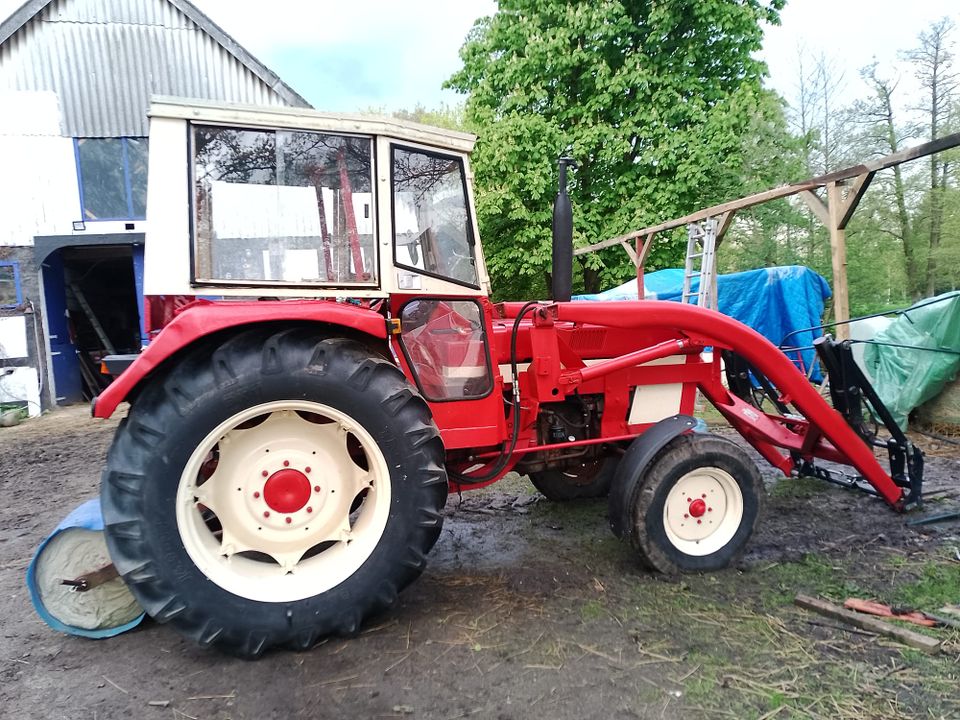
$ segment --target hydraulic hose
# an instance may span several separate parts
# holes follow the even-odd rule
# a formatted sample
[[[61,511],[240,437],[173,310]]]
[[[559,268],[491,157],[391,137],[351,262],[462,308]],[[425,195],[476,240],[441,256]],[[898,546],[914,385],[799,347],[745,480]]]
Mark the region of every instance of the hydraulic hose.
[[[520,421],[520,398],[517,355],[516,347],[519,328],[522,318],[533,308],[539,306],[539,301],[529,301],[522,306],[514,321],[511,334],[510,351],[510,357],[513,391],[513,408],[512,417],[513,423],[510,440],[501,446],[501,451],[493,467],[479,476],[466,475],[448,469],[448,475],[456,484],[467,485],[490,481],[500,474],[509,461],[518,441]]]

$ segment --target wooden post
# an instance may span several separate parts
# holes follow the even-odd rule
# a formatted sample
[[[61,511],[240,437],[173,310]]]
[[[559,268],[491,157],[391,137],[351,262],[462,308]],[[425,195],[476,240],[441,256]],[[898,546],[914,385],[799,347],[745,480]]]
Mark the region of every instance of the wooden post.
[[[641,300],[645,299],[644,275],[644,267],[646,259],[652,246],[655,233],[651,232],[646,235],[641,242],[641,237],[636,237],[636,256],[634,260],[637,272],[637,281],[638,299]]]
[[[827,184],[827,201],[829,217],[828,225],[830,232],[832,268],[833,272],[834,316],[836,323],[842,323],[849,320],[849,306],[845,233],[842,221],[845,209],[841,187],[837,181],[833,181]],[[849,339],[849,326],[845,324],[835,326],[837,340]]]

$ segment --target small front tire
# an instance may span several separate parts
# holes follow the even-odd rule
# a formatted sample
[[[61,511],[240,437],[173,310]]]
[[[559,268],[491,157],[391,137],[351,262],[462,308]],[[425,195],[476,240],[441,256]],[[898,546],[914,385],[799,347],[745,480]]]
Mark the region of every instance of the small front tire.
[[[731,441],[714,435],[691,433],[676,437],[661,450],[644,470],[644,476],[629,499],[631,523],[627,539],[645,565],[669,575],[720,570],[736,562],[743,553],[761,512],[764,494],[762,478],[756,466],[743,449]]]

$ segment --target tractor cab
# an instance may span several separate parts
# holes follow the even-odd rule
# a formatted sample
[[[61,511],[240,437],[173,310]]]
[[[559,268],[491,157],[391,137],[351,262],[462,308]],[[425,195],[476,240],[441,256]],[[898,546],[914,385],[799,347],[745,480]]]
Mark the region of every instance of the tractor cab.
[[[279,108],[269,109],[162,100],[151,105],[148,213],[150,229],[146,251],[145,295],[153,301],[155,316],[158,298],[189,297],[273,297],[377,299],[400,293],[474,297],[488,294],[489,282],[476,230],[469,157],[475,138],[471,135],[388,118],[334,114]]]

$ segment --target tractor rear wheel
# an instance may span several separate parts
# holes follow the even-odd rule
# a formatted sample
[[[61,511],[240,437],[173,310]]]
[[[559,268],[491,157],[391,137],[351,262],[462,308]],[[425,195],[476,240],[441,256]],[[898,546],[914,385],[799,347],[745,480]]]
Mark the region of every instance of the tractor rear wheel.
[[[630,543],[644,564],[666,574],[715,571],[732,565],[743,553],[760,514],[764,493],[762,478],[756,466],[743,449],[728,439],[709,434],[692,433],[678,436],[665,446],[642,471],[644,475],[628,502],[632,522],[627,534]]]
[[[607,495],[620,457],[611,455],[605,457],[590,459],[572,466],[561,468],[549,468],[541,471],[529,473],[530,480],[537,490],[551,501],[568,501],[572,500],[603,497]]]
[[[306,649],[327,633],[354,634],[365,617],[393,604],[399,591],[423,571],[426,556],[440,533],[447,488],[443,446],[426,404],[395,366],[355,341],[338,338],[318,339],[313,331],[301,328],[282,331],[251,330],[191,354],[145,388],[118,431],[109,454],[101,492],[110,555],[142,607],[159,622],[167,622],[196,641],[251,659],[275,645]]]

